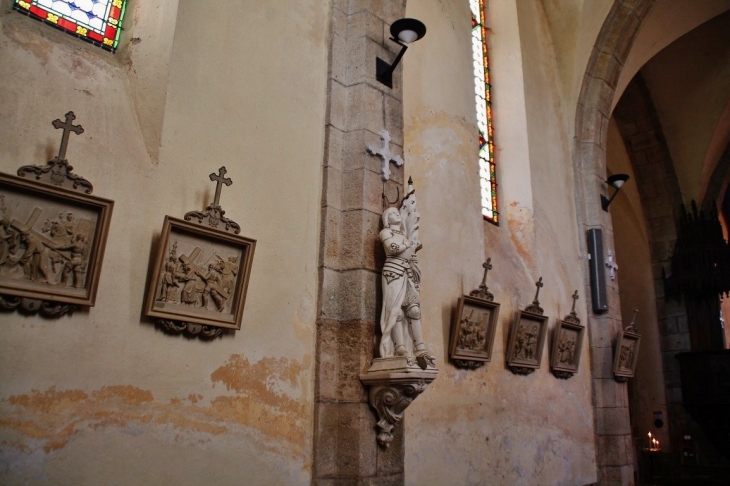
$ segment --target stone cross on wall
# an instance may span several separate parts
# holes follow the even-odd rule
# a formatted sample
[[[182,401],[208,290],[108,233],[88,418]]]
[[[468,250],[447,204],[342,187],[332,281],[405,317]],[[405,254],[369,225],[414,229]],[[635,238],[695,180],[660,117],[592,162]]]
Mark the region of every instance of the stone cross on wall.
[[[84,131],[81,125],[73,125],[73,120],[75,120],[75,114],[70,110],[65,116],[65,122],[63,122],[59,119],[54,120],[52,123],[56,129],[63,129],[62,139],[57,160],[60,161],[65,160],[70,133],[73,132],[80,135]]]
[[[615,273],[618,269],[618,265],[614,262],[612,253],[609,249],[607,260],[605,264],[606,266],[609,270],[609,274],[611,281],[614,281],[616,276]]]
[[[219,174],[211,173],[209,176],[211,180],[217,182],[213,206],[220,206],[220,198],[222,187],[222,183],[229,187],[232,183],[232,180],[229,178],[225,178],[225,174],[228,172],[224,166],[219,169]]]
[[[384,181],[389,180],[390,174],[390,170],[389,166],[391,162],[395,163],[397,167],[403,166],[403,160],[401,157],[390,152],[389,144],[391,140],[390,134],[386,129],[381,132],[382,147],[380,148],[369,145],[367,148],[368,153],[372,155],[377,155],[381,157],[381,176]]]

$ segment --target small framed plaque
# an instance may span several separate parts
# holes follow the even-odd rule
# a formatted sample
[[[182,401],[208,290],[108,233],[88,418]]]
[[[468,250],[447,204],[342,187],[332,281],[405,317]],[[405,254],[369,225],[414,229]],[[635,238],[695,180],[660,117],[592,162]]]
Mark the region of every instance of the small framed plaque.
[[[563,379],[567,379],[573,376],[578,371],[585,329],[575,311],[575,304],[578,299],[577,289],[573,296],[573,307],[571,312],[562,320],[558,320],[554,330],[554,337],[551,348],[550,365],[552,373],[558,378]]]
[[[486,362],[490,362],[500,304],[465,295],[459,299],[457,314],[452,330],[450,345],[450,357],[458,367],[475,368]]]
[[[56,317],[71,313],[79,306],[93,307],[95,303],[106,242],[114,203],[110,200],[91,195],[93,187],[89,181],[72,172],[73,168],[65,158],[70,133],[82,134],[84,130],[80,125],[73,125],[74,112],[67,112],[64,123],[59,119],[53,121],[53,127],[64,130],[58,155],[45,166],[28,165],[19,168],[16,176],[0,173],[0,308],[4,310],[18,309],[27,313],[39,312],[46,317]]]
[[[152,272],[144,309],[145,315],[152,317],[167,331],[174,333],[184,332],[206,338],[216,337],[229,329],[240,329],[255,247],[256,240],[239,235],[240,225],[225,217],[219,203],[221,184],[230,185],[231,180],[224,177],[227,170],[223,167],[218,175],[212,173],[210,179],[218,182],[214,202],[204,211],[193,211],[186,213],[184,219],[165,216],[157,254]]]
[[[517,319],[512,328],[507,349],[507,365],[515,374],[529,374],[540,367],[547,330],[548,317],[526,311],[519,311]]]
[[[518,312],[517,318],[511,330],[506,353],[507,367],[515,374],[527,375],[540,368],[545,339],[547,334],[547,325],[548,317],[543,315],[543,311],[538,300],[540,291],[543,286],[542,277],[535,283],[537,289],[533,303],[524,310]]]
[[[0,290],[0,294],[82,306],[94,306],[104,252],[113,206],[113,201],[59,187],[48,186],[29,180],[0,173]]]
[[[625,382],[634,377],[636,367],[641,336],[637,331],[634,324],[635,319],[638,309],[635,309],[634,318],[629,326],[620,334],[616,344],[614,359],[614,376],[617,382]]]

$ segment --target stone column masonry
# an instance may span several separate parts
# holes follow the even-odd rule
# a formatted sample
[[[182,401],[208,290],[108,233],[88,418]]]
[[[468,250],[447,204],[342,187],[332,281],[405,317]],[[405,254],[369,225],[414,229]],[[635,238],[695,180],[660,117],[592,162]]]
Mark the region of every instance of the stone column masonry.
[[[576,202],[581,238],[581,251],[586,254],[586,231],[592,228],[602,228],[604,235],[604,249],[614,249],[611,215],[601,209],[600,194],[606,194],[606,140],[612,102],[620,73],[642,23],[655,3],[655,0],[615,0],[598,36],[586,69],[576,112],[574,163],[576,186]],[[627,385],[615,381],[613,375],[613,345],[622,327],[617,281],[608,285],[609,312],[596,315],[588,305],[588,330],[591,358],[596,454],[599,485],[633,485],[633,457],[628,402]],[[587,271],[584,292],[589,296],[590,286]]]
[[[399,485],[404,483],[404,462],[403,423],[396,429],[395,438],[388,449],[379,448],[376,441],[376,418],[368,403],[367,390],[361,384],[359,375],[368,369],[375,355],[375,338],[381,303],[380,269],[384,261],[384,254],[378,240],[382,202],[383,185],[380,175],[381,158],[366,153],[367,145],[380,146],[380,134],[384,128],[391,136],[391,151],[403,155],[402,64],[394,73],[392,90],[376,81],[376,57],[392,62],[401,47],[389,40],[391,23],[405,15],[405,0],[333,0],[331,13],[323,183],[317,331],[313,477],[314,485]],[[403,167],[390,166],[392,173],[385,189],[392,201],[398,187],[403,197]]]

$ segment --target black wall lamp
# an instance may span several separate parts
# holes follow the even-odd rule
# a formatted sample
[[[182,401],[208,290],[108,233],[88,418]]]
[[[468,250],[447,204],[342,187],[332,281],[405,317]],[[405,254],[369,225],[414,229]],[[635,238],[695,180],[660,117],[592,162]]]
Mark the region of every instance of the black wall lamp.
[[[403,47],[396,57],[392,64],[390,64],[378,57],[376,60],[376,80],[392,89],[392,74],[407,49],[409,44],[422,38],[426,32],[426,26],[418,20],[409,18],[404,18],[396,21],[392,24],[390,29],[391,35],[391,40]]]
[[[608,211],[608,208],[611,203],[620,190],[623,184],[628,180],[629,180],[630,176],[626,174],[615,174],[607,178],[606,182],[611,186],[617,189],[613,194],[609,200],[605,196],[601,195],[601,201],[603,211]]]

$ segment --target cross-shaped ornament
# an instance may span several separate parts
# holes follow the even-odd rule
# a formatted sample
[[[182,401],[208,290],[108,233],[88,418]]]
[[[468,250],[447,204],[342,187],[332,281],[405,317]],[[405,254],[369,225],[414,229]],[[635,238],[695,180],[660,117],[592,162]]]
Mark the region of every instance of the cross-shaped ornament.
[[[577,289],[572,296],[573,302],[572,307],[571,314],[575,314],[575,309],[576,303],[579,298],[579,295]]]
[[[217,183],[215,195],[214,200],[212,206],[220,206],[220,198],[222,187],[222,183],[229,187],[232,183],[232,180],[230,178],[226,178],[225,175],[227,172],[225,165],[219,169],[218,175],[212,172],[209,176],[211,180]]]
[[[488,271],[492,269],[493,267],[491,263],[491,258],[492,257],[488,258],[486,262],[482,265],[484,269],[483,279],[481,284],[480,287],[483,286],[486,290],[486,283]]]
[[[59,119],[54,120],[52,123],[56,129],[63,129],[63,134],[58,156],[57,155],[56,160],[61,161],[65,160],[70,133],[71,132],[78,134],[84,133],[84,131],[81,125],[73,125],[73,120],[75,120],[75,114],[70,110],[65,116],[65,122],[63,122]]]
[[[606,266],[609,270],[609,274],[611,281],[614,281],[616,276],[615,273],[618,269],[618,265],[614,262],[612,253],[609,249],[607,260],[605,264]]]
[[[490,301],[494,301],[494,295],[490,292],[488,290],[486,283],[488,273],[493,267],[491,263],[491,258],[488,258],[486,262],[481,266],[484,268],[484,272],[482,281],[478,288],[470,292],[470,296],[484,299]]]
[[[391,153],[389,146],[391,139],[388,130],[382,130],[381,135],[382,147],[380,148],[369,145],[367,148],[368,153],[372,155],[377,155],[381,157],[381,176],[384,181],[389,180],[390,174],[390,162],[394,162],[397,167],[403,166],[403,159],[398,155]]]
[[[542,277],[540,277],[538,281],[535,283],[536,287],[536,292],[534,300],[532,304],[526,308],[526,311],[531,312],[542,315],[543,314],[543,310],[539,303],[539,294],[542,287],[544,286]]]
[[[543,283],[543,279],[541,276],[538,281],[535,284],[537,288],[534,300],[535,303],[539,303],[538,299],[540,290],[544,285]]]

